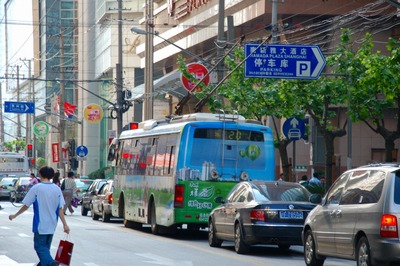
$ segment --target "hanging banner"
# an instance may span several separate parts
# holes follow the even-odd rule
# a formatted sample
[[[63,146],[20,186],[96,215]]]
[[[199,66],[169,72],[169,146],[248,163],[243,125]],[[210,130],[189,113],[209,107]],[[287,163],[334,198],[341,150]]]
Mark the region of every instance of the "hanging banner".
[[[87,122],[93,123],[97,123],[101,121],[103,117],[103,111],[101,106],[97,104],[90,104],[86,106],[84,110],[84,117]]]
[[[52,158],[53,162],[60,162],[59,146],[59,143],[52,143]]]
[[[46,122],[42,121],[39,121],[35,123],[33,127],[33,132],[36,136],[41,137],[45,137],[49,132],[49,126]]]

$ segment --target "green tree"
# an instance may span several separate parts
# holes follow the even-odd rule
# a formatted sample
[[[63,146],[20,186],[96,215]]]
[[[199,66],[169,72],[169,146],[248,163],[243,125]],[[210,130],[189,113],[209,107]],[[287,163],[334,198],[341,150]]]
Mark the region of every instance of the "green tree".
[[[353,121],[362,121],[372,130],[383,137],[385,141],[385,150],[386,154],[385,158],[387,162],[393,162],[393,151],[395,147],[395,141],[400,138],[400,45],[400,41],[391,38],[388,43],[387,48],[389,56],[384,55],[379,51],[374,51],[374,47],[371,34],[366,34],[365,41],[355,54],[347,54],[347,57],[341,58],[339,66],[341,71],[349,73],[351,82],[350,91],[350,108],[349,112]],[[389,126],[387,119],[395,120],[395,126]]]
[[[36,165],[37,169],[39,169],[47,164],[47,163],[46,159],[42,157],[38,157],[36,160]]]
[[[280,84],[281,80],[260,78],[244,78],[244,66],[237,67],[244,59],[244,53],[243,48],[237,48],[231,57],[227,57],[225,64],[229,71],[236,69],[236,71],[230,72],[230,77],[218,89],[218,93],[211,96],[207,104],[212,112],[217,112],[220,108],[227,112],[236,110],[240,114],[249,119],[254,119],[263,122],[262,120],[269,116],[273,125],[274,142],[280,153],[284,176],[288,178],[290,165],[287,152],[287,146],[291,141],[285,138],[279,128],[279,119],[286,117],[297,116],[304,117],[304,112],[300,109],[294,108],[293,99],[285,96],[280,89]],[[215,84],[207,87],[203,87],[195,93],[197,98],[202,99],[206,97],[211,91],[215,89]],[[186,77],[196,83],[196,81],[185,69],[185,62],[179,61],[180,69]]]
[[[14,140],[9,142],[4,142],[3,145],[6,149],[7,150],[13,152],[23,151],[25,149],[26,145],[26,144],[25,140],[19,139]]]
[[[302,109],[312,117],[314,125],[320,134],[324,139],[325,149],[325,169],[326,187],[329,188],[332,183],[332,175],[334,151],[334,138],[345,136],[346,132],[345,128],[347,123],[340,125],[339,113],[343,110],[337,106],[343,106],[347,101],[347,86],[343,77],[338,76],[336,77],[321,77],[317,80],[309,81],[303,81],[289,80],[282,82],[281,87],[282,92],[288,97],[296,100],[295,104]]]

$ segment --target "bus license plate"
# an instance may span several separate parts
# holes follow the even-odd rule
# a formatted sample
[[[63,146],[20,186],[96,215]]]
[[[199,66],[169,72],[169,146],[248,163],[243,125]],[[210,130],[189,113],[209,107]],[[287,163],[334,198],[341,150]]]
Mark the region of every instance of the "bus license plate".
[[[283,219],[303,219],[303,212],[301,211],[280,211],[280,218]]]

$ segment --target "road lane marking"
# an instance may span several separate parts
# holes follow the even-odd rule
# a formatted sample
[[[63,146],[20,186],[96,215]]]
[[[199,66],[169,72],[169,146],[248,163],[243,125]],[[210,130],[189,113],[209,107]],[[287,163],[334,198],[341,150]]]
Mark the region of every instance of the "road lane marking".
[[[35,263],[19,263],[4,255],[0,255],[0,265],[3,266],[33,266],[37,264]]]

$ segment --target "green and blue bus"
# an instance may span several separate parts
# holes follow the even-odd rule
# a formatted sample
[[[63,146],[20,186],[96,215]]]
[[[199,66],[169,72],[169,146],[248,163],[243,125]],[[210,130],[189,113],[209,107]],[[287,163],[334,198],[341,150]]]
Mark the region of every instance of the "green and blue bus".
[[[118,139],[114,139],[110,147],[108,159],[113,162],[114,170],[114,184],[112,208],[112,216],[123,218],[125,227],[140,227],[144,224],[150,224],[152,233],[156,234],[178,228],[189,229],[207,228],[209,214],[216,205],[213,199],[219,196],[225,197],[234,185],[243,180],[275,180],[275,170],[273,138],[271,129],[267,127],[238,115],[196,113],[171,118],[163,121],[149,120],[140,123],[137,129],[123,131]]]

